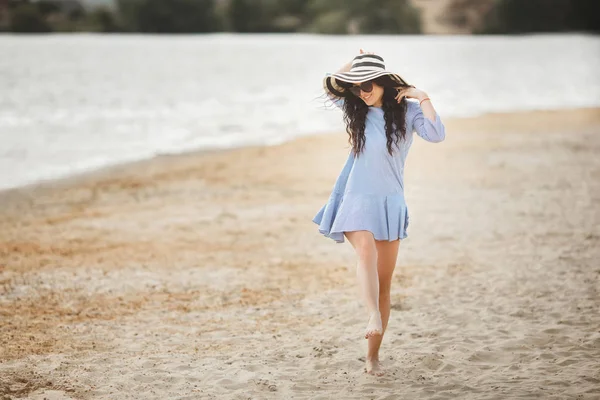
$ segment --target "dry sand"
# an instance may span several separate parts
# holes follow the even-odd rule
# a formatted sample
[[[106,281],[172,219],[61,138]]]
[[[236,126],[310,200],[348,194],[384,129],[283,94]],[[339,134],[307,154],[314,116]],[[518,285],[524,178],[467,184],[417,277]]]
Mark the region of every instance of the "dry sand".
[[[311,219],[326,200],[348,152],[346,133],[306,137],[279,146],[164,157],[0,194],[0,398],[70,399],[599,399],[600,391],[600,109],[489,115],[472,119],[446,120],[447,140],[434,145],[417,138],[406,165],[406,194],[410,215],[409,237],[402,242],[392,288],[392,314],[380,354],[388,375],[378,378],[362,373],[366,342],[361,336],[368,320],[355,284],[355,256],[349,243],[338,244],[320,235]]]

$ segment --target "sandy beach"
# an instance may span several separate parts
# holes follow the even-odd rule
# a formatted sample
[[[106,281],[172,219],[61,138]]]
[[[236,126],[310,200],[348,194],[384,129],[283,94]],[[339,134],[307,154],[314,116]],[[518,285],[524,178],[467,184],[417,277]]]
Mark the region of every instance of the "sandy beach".
[[[392,287],[392,313],[380,352],[386,375],[378,378],[363,373],[366,342],[361,335],[368,320],[355,283],[355,255],[349,243],[339,244],[319,234],[311,219],[326,200],[349,150],[345,132],[305,137],[277,146],[166,156],[0,193],[0,399],[600,399],[600,108],[499,114],[445,121],[448,138],[438,145],[416,138],[406,165],[406,195],[410,216],[407,240],[402,241]]]

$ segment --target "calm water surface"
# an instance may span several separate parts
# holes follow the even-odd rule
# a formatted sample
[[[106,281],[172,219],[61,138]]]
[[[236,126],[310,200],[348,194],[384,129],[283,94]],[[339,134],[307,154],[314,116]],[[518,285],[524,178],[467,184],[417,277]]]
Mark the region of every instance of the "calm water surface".
[[[410,36],[220,35],[178,36],[96,35],[0,36],[0,188],[12,187],[122,162],[195,149],[223,148],[253,144],[274,144],[305,134],[344,130],[338,110],[323,109],[321,81],[326,72],[333,72],[362,48],[384,55],[388,67],[431,96],[441,117],[465,116],[494,111],[600,106],[600,37],[578,35],[551,35],[516,37]]]

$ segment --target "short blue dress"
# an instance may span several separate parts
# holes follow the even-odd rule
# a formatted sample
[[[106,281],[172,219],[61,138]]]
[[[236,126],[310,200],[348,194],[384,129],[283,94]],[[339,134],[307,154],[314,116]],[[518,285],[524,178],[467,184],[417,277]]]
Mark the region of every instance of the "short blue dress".
[[[445,137],[445,128],[438,114],[434,122],[425,117],[418,103],[407,99],[406,126],[406,138],[393,147],[393,157],[388,153],[383,109],[376,107],[369,107],[365,125],[365,146],[362,153],[355,159],[352,148],[342,170],[335,183],[331,194],[327,202],[317,213],[312,221],[317,224],[320,233],[340,243],[344,242],[344,232],[349,231],[367,230],[373,234],[375,240],[386,240],[390,241],[406,238],[409,221],[408,209],[404,195],[404,181],[403,177],[405,161],[413,140],[413,133],[430,142],[441,142]],[[341,107],[343,100],[332,100],[336,106]]]

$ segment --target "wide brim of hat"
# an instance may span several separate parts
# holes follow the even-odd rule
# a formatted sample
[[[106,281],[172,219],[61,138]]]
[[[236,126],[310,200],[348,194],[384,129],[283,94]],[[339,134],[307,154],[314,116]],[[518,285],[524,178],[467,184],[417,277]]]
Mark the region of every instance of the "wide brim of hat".
[[[402,85],[404,82],[400,76],[389,71],[367,71],[369,72],[360,71],[358,72],[347,72],[330,74],[324,78],[323,84],[325,91],[336,97],[345,97],[347,93],[347,90],[336,83],[336,80],[342,81],[348,83],[357,83],[371,80],[384,75],[388,75],[400,85]]]

